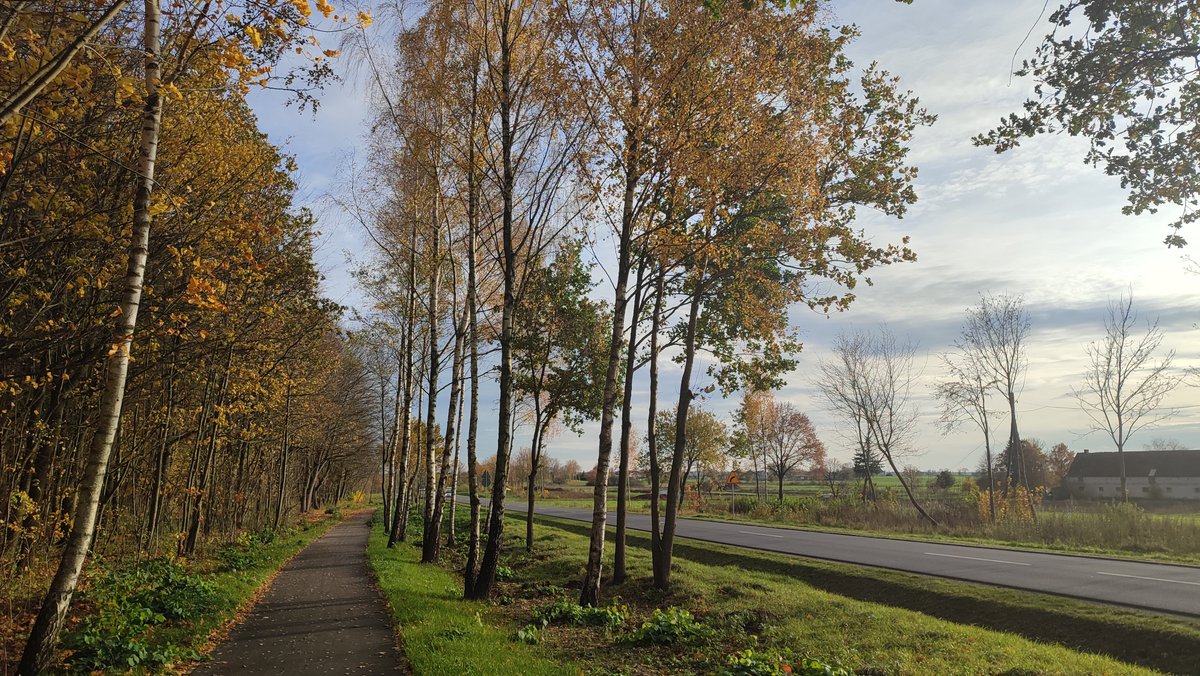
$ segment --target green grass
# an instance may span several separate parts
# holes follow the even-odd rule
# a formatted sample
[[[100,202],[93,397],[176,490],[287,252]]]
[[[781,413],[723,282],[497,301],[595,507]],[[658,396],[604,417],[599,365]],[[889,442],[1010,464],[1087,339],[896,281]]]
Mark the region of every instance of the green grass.
[[[499,583],[491,606],[460,601],[461,577],[445,569],[419,565],[417,553],[410,545],[387,551],[381,533],[373,535],[370,553],[416,673],[577,673],[576,663],[587,673],[721,673],[731,656],[748,648],[793,659],[807,657],[844,665],[864,674],[989,673],[1115,674],[1160,672],[1193,673],[1200,648],[1200,624],[1055,597],[844,564],[838,564],[682,539],[677,542],[672,591],[665,594],[652,589],[647,537],[637,533],[629,537],[629,580],[618,586],[605,579],[602,603],[619,602],[626,617],[623,626],[603,628],[552,624],[537,631],[537,646],[517,642],[515,632],[533,622],[538,611],[557,599],[575,600],[586,555],[587,524],[538,516],[534,552],[524,552],[521,516],[513,514],[508,523],[503,564],[515,571],[515,579]],[[655,609],[687,608],[711,630],[706,638],[683,645],[633,646],[628,640]],[[606,546],[606,577],[611,574],[612,542]]]
[[[539,655],[533,647],[511,640],[515,628],[497,627],[494,609],[487,604],[462,600],[462,578],[440,567],[419,564],[419,551],[410,544],[402,543],[389,550],[386,546],[386,535],[377,521],[368,544],[368,556],[402,639],[404,649],[415,673],[424,675],[495,674],[577,674],[579,669],[566,664],[560,664]]]
[[[648,598],[654,605],[684,605],[711,618],[746,612],[771,618],[760,636],[760,643],[823,659],[834,659],[865,673],[1139,673],[1143,668],[1178,673],[1195,672],[1195,656],[1200,653],[1200,626],[1190,622],[1042,595],[844,564],[823,562],[683,539],[677,541],[672,593],[659,598],[649,589],[647,539],[640,535],[629,538],[631,581],[604,589],[606,596],[619,596],[626,602]],[[513,566],[519,573],[518,583],[535,586],[548,581],[564,582],[563,575],[582,566],[587,525],[539,516],[539,545],[534,556]]]

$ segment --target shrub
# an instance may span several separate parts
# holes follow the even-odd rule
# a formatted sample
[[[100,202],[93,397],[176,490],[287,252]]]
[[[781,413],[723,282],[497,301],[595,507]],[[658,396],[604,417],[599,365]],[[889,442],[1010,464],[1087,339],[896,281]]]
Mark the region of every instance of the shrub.
[[[501,565],[496,568],[495,577],[496,581],[509,581],[516,578],[515,570],[508,566]]]
[[[514,638],[518,641],[533,645],[540,642],[540,631],[538,625],[529,624],[524,627],[516,631]]]
[[[153,628],[166,622],[196,619],[217,609],[221,600],[214,585],[190,573],[176,563],[162,559],[154,559],[120,570],[102,574],[84,594],[96,610],[64,637],[64,646],[74,651],[67,661],[73,670],[88,671],[119,667],[125,669],[146,665],[159,665],[194,655],[194,651],[180,649],[170,644],[153,646],[149,636]]]
[[[783,660],[778,654],[758,651],[751,649],[747,649],[729,656],[726,667],[720,672],[722,676],[774,676],[785,673]]]
[[[627,609],[616,602],[607,608],[585,607],[565,599],[561,599],[534,612],[534,620],[544,625],[549,624],[565,624],[577,626],[597,626],[609,629],[616,629],[624,624],[627,616]]]
[[[670,645],[695,642],[709,638],[712,634],[712,629],[696,621],[690,612],[682,608],[670,607],[665,611],[661,609],[655,609],[651,617],[627,637],[630,642],[640,644]]]
[[[263,556],[259,547],[252,544],[233,543],[225,546],[218,550],[215,558],[220,562],[222,570],[231,571],[240,571],[250,569],[261,563]]]
[[[826,663],[812,658],[804,658],[790,663],[778,653],[748,649],[728,657],[727,666],[720,673],[724,676],[774,676],[782,674],[798,674],[802,676],[853,676],[853,672],[839,665]]]

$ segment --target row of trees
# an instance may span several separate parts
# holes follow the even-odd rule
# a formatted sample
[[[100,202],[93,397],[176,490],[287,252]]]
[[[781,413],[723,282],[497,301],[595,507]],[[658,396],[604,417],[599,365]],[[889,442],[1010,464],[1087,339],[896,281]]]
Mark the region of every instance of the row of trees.
[[[689,461],[706,436],[719,436],[693,408],[710,391],[769,391],[790,368],[800,344],[788,313],[797,304],[821,312],[847,309],[870,268],[915,259],[906,242],[878,245],[854,226],[856,209],[865,206],[898,216],[915,200],[905,146],[914,128],[933,120],[876,65],[856,76],[844,50],[856,32],[826,25],[827,9],[817,2],[795,7],[618,0],[579,5],[555,0],[479,0],[472,3],[434,3],[401,29],[393,68],[376,44],[358,43],[372,69],[378,107],[373,156],[352,205],[379,247],[368,273],[377,307],[370,318],[399,357],[393,386],[392,453],[383,466],[394,539],[400,539],[409,507],[422,509],[426,561],[437,560],[445,500],[462,438],[471,513],[465,591],[468,597],[486,597],[495,582],[515,429],[523,427],[530,437],[527,487],[533,489],[546,438],[554,428],[599,419],[592,535],[580,602],[599,601],[610,470],[614,469],[618,490],[613,580],[625,578],[625,524],[635,416],[645,415],[655,585],[668,588],[677,512]],[[823,450],[802,413],[757,394],[762,403],[745,438],[748,457],[785,475],[801,461],[818,462]],[[478,396],[486,368],[497,383],[493,472],[486,515],[481,501]],[[660,407],[660,361],[674,359],[680,378],[671,403]],[[406,448],[407,430],[421,416],[432,433],[416,457]],[[645,411],[633,411],[633,385],[641,370],[648,372],[649,398]],[[591,286],[597,274],[610,282],[606,292]]]
[[[1061,443],[1054,448],[1052,472],[1041,448],[1019,435],[1017,400],[1028,364],[1027,343],[1031,325],[1022,297],[1011,295],[982,295],[979,305],[967,310],[967,318],[952,350],[940,356],[947,376],[934,387],[941,409],[939,424],[946,434],[970,423],[983,434],[984,456],[981,463],[988,487],[989,514],[996,519],[996,498],[1029,500],[1031,511],[1033,491],[1055,486],[1069,467],[1069,452]],[[925,518],[934,523],[914,495],[897,459],[915,451],[914,439],[918,426],[918,412],[912,400],[919,375],[914,365],[916,345],[897,339],[885,326],[876,332],[859,331],[840,334],[834,342],[831,358],[821,361],[814,381],[831,411],[841,420],[843,436],[854,450],[855,473],[863,477],[862,499],[873,497],[872,474],[885,462],[899,479],[915,509]],[[1109,306],[1103,339],[1087,345],[1088,368],[1074,396],[1093,424],[1093,429],[1109,435],[1121,457],[1121,493],[1126,500],[1123,452],[1133,434],[1173,414],[1173,410],[1162,405],[1166,397],[1182,380],[1171,368],[1174,351],[1159,354],[1164,335],[1155,322],[1139,328],[1131,298],[1123,297]],[[1005,403],[1009,430],[1002,454],[994,458],[995,422],[1000,413],[991,404],[996,395]]]
[[[293,205],[292,161],[265,140],[243,97],[252,85],[287,87],[305,102],[328,73],[328,56],[312,46],[314,9],[306,2],[242,1],[177,5],[165,13],[158,0],[89,2],[7,2],[0,4],[0,254],[0,466],[0,556],[9,571],[46,571],[47,557],[62,554],[22,658],[20,673],[37,674],[49,664],[85,560],[98,550],[115,559],[167,553],[187,556],[242,529],[278,529],[303,512],[357,489],[370,468],[364,457],[376,441],[362,355],[338,329],[340,308],[320,297],[320,277],[313,262],[314,219]],[[280,55],[297,48],[307,57],[295,72],[273,72]],[[320,2],[314,22],[329,20],[332,7]],[[367,21],[339,23],[355,31]]]

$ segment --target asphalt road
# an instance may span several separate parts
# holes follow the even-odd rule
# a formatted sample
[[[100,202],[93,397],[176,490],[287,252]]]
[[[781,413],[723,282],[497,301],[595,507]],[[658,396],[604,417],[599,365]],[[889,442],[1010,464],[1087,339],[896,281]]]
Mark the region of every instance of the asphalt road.
[[[778,528],[740,523],[680,519],[676,530],[679,537],[835,561],[865,565],[1059,595],[1200,618],[1200,568],[1025,551],[913,541]],[[537,506],[535,514],[591,522],[590,510]],[[647,532],[650,528],[649,515],[629,514],[628,528]],[[523,503],[511,509],[524,514]],[[609,524],[614,523],[615,513],[609,512]]]
[[[396,645],[396,637],[383,600],[372,584],[366,557],[369,512],[352,516],[307,547],[282,569],[269,589],[246,618],[214,652],[210,661],[192,671],[193,676],[215,674],[361,674],[410,673]]]

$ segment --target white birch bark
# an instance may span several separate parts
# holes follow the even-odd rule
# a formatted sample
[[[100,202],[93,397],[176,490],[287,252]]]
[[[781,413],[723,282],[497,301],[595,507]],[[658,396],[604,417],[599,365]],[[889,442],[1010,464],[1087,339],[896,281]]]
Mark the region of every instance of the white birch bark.
[[[110,454],[120,418],[133,338],[142,292],[152,218],[150,211],[157,151],[162,119],[162,101],[159,90],[161,71],[161,0],[144,0],[144,74],[146,98],[140,135],[137,187],[134,204],[133,230],[124,285],[119,308],[116,339],[106,361],[106,381],[99,408],[99,423],[93,438],[85,471],[78,490],[77,510],[69,539],[55,576],[45,597],[24,651],[18,673],[30,675],[41,673],[49,664],[83,566],[93,540],[99,504]]]

